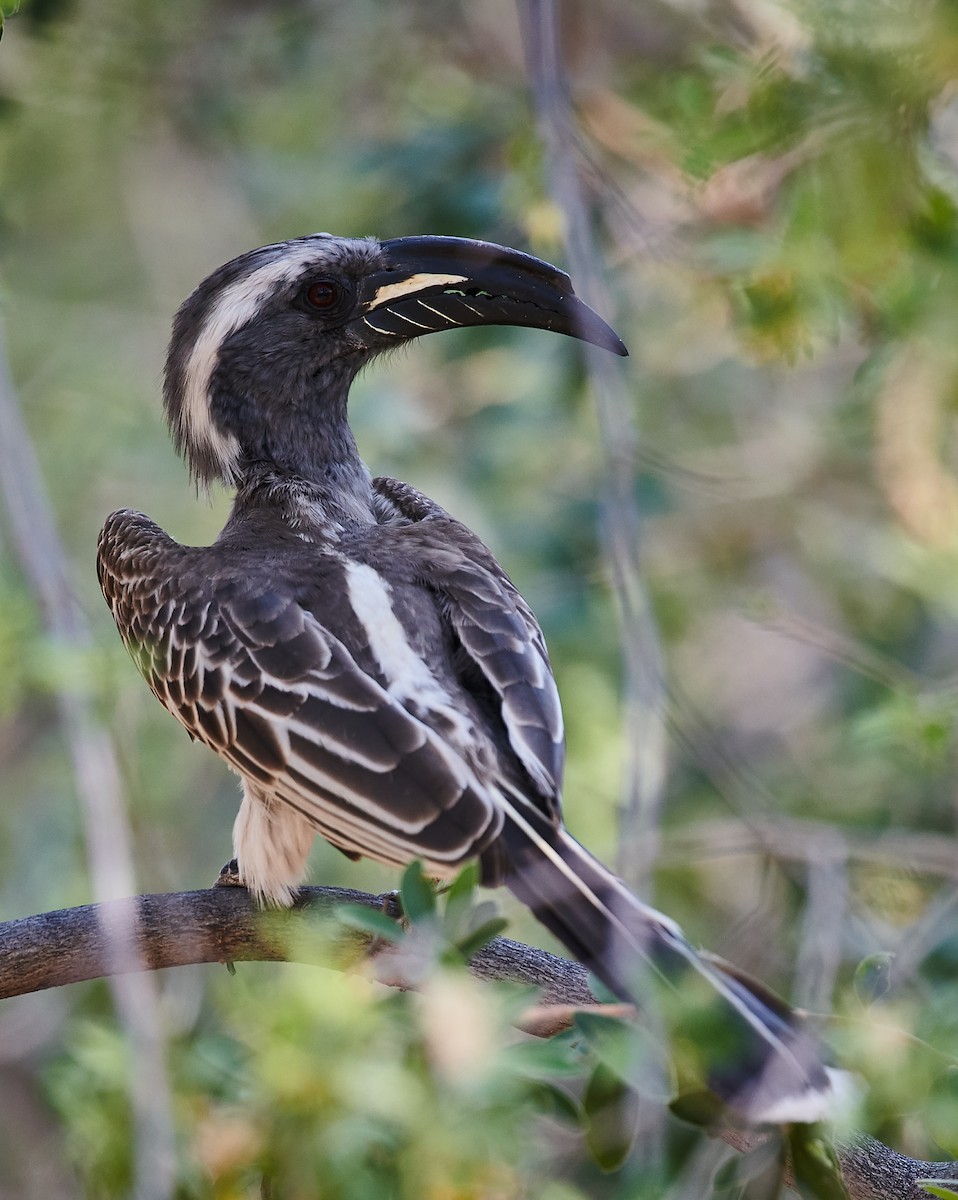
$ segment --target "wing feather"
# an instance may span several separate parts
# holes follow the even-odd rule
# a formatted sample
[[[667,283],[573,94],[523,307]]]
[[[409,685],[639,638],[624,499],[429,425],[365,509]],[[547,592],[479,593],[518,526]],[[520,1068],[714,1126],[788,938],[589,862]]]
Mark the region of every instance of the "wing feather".
[[[194,737],[211,747],[247,778],[297,809],[337,846],[392,862],[406,862],[413,856],[452,865],[479,854],[497,837],[502,821],[499,787],[514,769],[482,757],[478,743],[493,736],[482,732],[471,747],[428,702],[388,686],[284,586],[282,572],[217,575],[200,556],[210,552],[182,547],[140,514],[117,514],[105,526],[100,555],[101,582],[121,632],[156,695]],[[405,501],[417,508],[414,523],[380,530],[417,563],[418,585],[431,593],[466,663],[464,682],[495,698],[509,744],[533,784],[527,800],[553,819],[558,817],[564,748],[560,705],[542,634],[530,610],[480,539],[410,488]]]
[[[392,534],[422,548],[423,578],[442,599],[444,616],[453,628],[462,649],[481,678],[497,696],[510,744],[532,781],[546,812],[558,819],[564,760],[564,732],[560,701],[542,632],[531,610],[484,543],[471,530],[409,485],[383,477],[373,480],[376,491],[395,506],[411,523]]]
[[[502,717],[513,749],[542,795],[557,805],[564,766],[564,732],[558,693],[545,653],[537,625],[533,622],[534,631],[518,606],[509,603],[513,598],[506,587],[493,599],[471,590],[467,581],[461,578],[446,585],[447,593],[456,602],[450,606],[449,614],[464,651],[469,655],[500,698]],[[508,635],[500,640],[491,636],[487,619],[490,604],[509,606]],[[501,608],[495,622],[501,628],[504,623]]]
[[[398,864],[418,855],[429,862],[453,866],[479,854],[498,833],[502,819],[492,790],[462,747],[454,747],[417,712],[411,711],[357,661],[344,644],[276,583],[261,587],[247,575],[215,580],[199,552],[178,545],[146,517],[120,513],[109,520],[101,539],[99,566],[102,586],[122,635],[155,694],[194,737],[210,746],[246,778],[296,808],[336,845]]]

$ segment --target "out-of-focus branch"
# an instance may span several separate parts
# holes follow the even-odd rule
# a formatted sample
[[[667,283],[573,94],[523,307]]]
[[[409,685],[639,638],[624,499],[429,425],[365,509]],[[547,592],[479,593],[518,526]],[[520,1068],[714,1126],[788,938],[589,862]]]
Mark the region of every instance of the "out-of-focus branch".
[[[233,961],[305,961],[341,969],[370,953],[372,936],[345,926],[334,915],[344,902],[382,911],[388,898],[338,888],[303,888],[291,910],[260,910],[244,888],[215,888],[202,891],[143,896],[32,916],[0,924],[0,999],[103,976],[119,961],[148,970],[191,964]],[[517,982],[541,988],[542,1004],[529,1010],[524,1027],[541,1036],[567,1028],[575,1009],[594,1003],[582,965],[502,937],[483,948],[469,964],[478,978]],[[853,1200],[928,1200],[915,1180],[929,1177],[958,1181],[958,1164],[913,1160],[864,1135],[852,1135],[838,1146],[843,1174]],[[114,917],[103,909],[122,909],[125,924],[134,930],[136,955],[118,961],[105,942]],[[737,1150],[748,1150],[765,1135],[728,1128],[720,1136]]]
[[[603,457],[602,524],[608,561],[619,609],[625,684],[627,769],[619,854],[619,871],[632,886],[642,890],[653,865],[666,766],[665,696],[661,650],[640,567],[641,519],[636,500],[635,467],[638,437],[633,416],[633,405],[619,360],[587,344],[584,349],[590,383],[596,401]],[[518,0],[527,67],[541,140],[545,149],[549,193],[562,219],[567,260],[580,295],[603,315],[611,318],[613,308],[602,278],[601,255],[593,232],[589,201],[576,148],[578,141],[561,49],[555,0]]]
[[[775,816],[764,818],[706,820],[671,831],[663,841],[661,862],[666,865],[694,861],[706,861],[757,854],[804,865],[816,857],[825,838],[836,836],[835,828],[824,823]],[[943,834],[916,833],[902,829],[893,829],[874,834],[841,830],[842,854],[855,862],[899,868],[905,863],[909,871],[958,881],[958,840]]]
[[[15,552],[38,607],[46,635],[67,654],[90,652],[93,638],[70,582],[69,565],[27,427],[23,420],[4,346],[0,335],[0,491]],[[149,975],[125,973],[137,965],[126,958],[137,953],[135,937],[122,908],[105,906],[97,910],[98,919],[107,922],[101,931],[115,1005],[131,1049],[132,1068],[130,1082],[136,1139],[134,1198],[138,1200],[167,1200],[174,1188],[175,1153],[171,1106],[165,1066],[165,1047],[155,987]],[[131,844],[116,753],[109,734],[96,715],[91,693],[73,683],[56,691],[58,717],[73,763],[75,781],[82,806],[87,855],[94,897],[106,901],[135,891]]]

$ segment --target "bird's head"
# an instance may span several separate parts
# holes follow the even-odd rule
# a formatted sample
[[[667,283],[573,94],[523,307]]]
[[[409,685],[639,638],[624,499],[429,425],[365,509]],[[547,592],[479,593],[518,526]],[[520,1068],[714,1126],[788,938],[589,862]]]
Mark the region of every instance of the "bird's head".
[[[408,237],[383,242],[318,234],[256,249],[229,262],[204,280],[177,312],[166,365],[165,405],[175,442],[199,482],[239,482],[248,463],[265,461],[299,472],[354,451],[346,422],[346,396],[355,373],[375,354],[428,333],[457,327],[489,324],[533,326],[578,337],[622,355],[628,352],[613,330],[574,294],[567,274],[527,254],[488,243],[449,237]]]

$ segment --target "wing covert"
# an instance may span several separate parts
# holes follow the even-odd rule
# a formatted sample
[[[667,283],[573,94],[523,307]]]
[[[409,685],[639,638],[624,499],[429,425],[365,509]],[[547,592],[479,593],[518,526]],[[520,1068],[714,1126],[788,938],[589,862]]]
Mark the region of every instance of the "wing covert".
[[[542,633],[534,614],[483,542],[468,528],[409,485],[386,478],[376,478],[373,487],[413,523],[395,532],[418,550],[425,582],[441,597],[444,616],[451,625],[465,654],[499,699],[501,716],[512,748],[532,780],[547,810],[557,818],[564,765],[564,730],[559,697]]]
[[[497,835],[502,819],[488,786],[461,747],[452,746],[360,666],[348,648],[281,586],[246,576],[215,580],[190,568],[188,553],[154,526],[168,560],[132,564],[100,544],[101,582],[125,642],[154,693],[195,738],[210,746],[246,778],[295,807],[337,846],[405,865],[414,856],[450,869],[479,853]]]

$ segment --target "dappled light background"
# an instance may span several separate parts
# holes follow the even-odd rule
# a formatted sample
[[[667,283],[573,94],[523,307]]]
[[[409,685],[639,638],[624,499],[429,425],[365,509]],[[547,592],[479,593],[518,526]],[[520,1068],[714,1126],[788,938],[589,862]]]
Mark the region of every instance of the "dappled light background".
[[[559,10],[574,129],[564,148],[584,190],[608,316],[631,350],[617,385],[633,437],[625,463],[609,464],[580,345],[528,329],[469,330],[428,339],[370,368],[353,389],[352,425],[370,468],[412,482],[482,534],[528,598],[546,631],[568,722],[567,818],[572,831],[609,862],[630,830],[621,810],[638,770],[664,774],[662,793],[642,831],[651,865],[640,886],[692,936],[814,1010],[843,1014],[828,1034],[871,1079],[870,1128],[916,1156],[958,1155],[958,1110],[949,1074],[958,1048],[954,907],[958,680],[958,93],[958,20],[947,2],[717,0],[714,4],[595,0]],[[94,630],[92,651],[67,650],[47,636],[4,523],[0,527],[0,920],[91,900],[80,807],[55,699],[70,688],[90,689],[120,755],[139,891],[206,887],[228,856],[239,786],[215,757],[189,741],[136,677],[97,590],[93,562],[98,527],[114,507],[139,507],[185,543],[210,541],[226,518],[228,495],[196,496],[165,432],[158,392],[171,313],[203,275],[251,246],[323,229],[345,235],[453,234],[504,242],[568,266],[562,201],[551,186],[517,10],[509,1],[284,0],[27,0],[0,42],[0,289],[11,370],[67,552],[71,584]],[[1,1195],[78,1194],[84,1139],[99,1134],[69,1115],[71,1093],[87,1096],[87,1121],[112,1127],[109,993],[93,984],[0,1007]],[[176,1104],[194,1194],[238,1168],[209,1149],[257,1115],[222,1115],[213,1078],[239,1069],[227,1029],[253,1011],[249,988],[198,967],[159,980],[169,1036],[205,1065],[179,1080]],[[602,491],[614,466],[636,516],[645,622],[620,627]],[[650,763],[629,745],[623,640],[655,667],[659,688],[645,691],[668,735]],[[311,880],[381,891],[395,884],[392,873],[316,846]],[[877,998],[862,977],[885,951],[896,954]],[[119,1150],[98,1194],[120,1196],[128,1167]],[[516,935],[546,943],[530,919],[508,908]],[[51,1147],[42,1161],[15,1151],[25,1143]],[[266,988],[280,968],[247,969]]]

